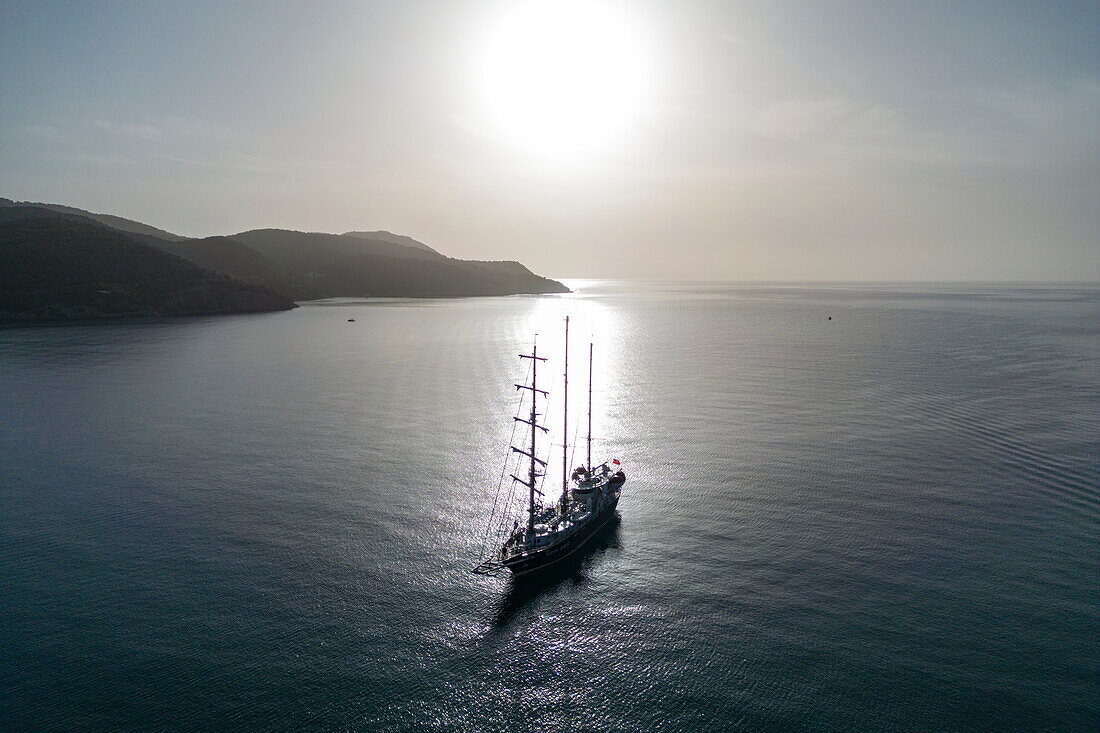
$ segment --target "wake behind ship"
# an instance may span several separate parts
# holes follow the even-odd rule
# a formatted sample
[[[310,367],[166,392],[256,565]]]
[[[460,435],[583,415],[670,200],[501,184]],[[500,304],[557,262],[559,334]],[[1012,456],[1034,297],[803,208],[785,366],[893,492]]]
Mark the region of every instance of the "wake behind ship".
[[[577,552],[616,515],[616,509],[626,478],[618,458],[594,467],[592,463],[592,378],[593,344],[589,343],[588,428],[586,462],[569,472],[568,409],[568,345],[569,317],[565,318],[565,361],[563,386],[562,484],[561,497],[552,503],[543,503],[544,493],[538,480],[546,475],[547,462],[538,457],[538,434],[548,434],[548,429],[538,423],[538,397],[549,398],[549,392],[538,388],[538,365],[547,359],[538,356],[536,343],[531,354],[521,354],[519,358],[531,360],[530,381],[515,386],[530,393],[530,413],[514,417],[516,424],[524,424],[530,440],[524,447],[511,446],[511,451],[527,458],[528,468],[525,478],[511,474],[511,481],[527,488],[526,522],[515,520],[502,545],[473,569],[473,573],[491,575],[509,571],[516,576],[549,567]],[[486,537],[499,536],[509,517],[507,501],[498,516],[497,507],[503,498],[498,491]]]

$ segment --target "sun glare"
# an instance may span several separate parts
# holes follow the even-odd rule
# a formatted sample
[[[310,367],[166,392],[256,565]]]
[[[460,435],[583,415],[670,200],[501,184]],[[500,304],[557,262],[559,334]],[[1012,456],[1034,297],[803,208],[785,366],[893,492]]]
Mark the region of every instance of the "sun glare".
[[[649,54],[641,32],[625,14],[598,0],[527,0],[509,5],[490,27],[478,51],[477,86],[484,126],[495,139],[547,160],[565,163],[584,162],[626,140],[641,116],[652,79]]]

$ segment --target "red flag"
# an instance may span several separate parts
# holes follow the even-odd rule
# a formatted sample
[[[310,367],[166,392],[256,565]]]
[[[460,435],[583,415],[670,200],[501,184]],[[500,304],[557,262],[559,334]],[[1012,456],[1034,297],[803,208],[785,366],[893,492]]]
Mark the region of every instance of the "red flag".
[[[613,459],[613,463],[616,465],[621,465],[619,460],[617,459]]]

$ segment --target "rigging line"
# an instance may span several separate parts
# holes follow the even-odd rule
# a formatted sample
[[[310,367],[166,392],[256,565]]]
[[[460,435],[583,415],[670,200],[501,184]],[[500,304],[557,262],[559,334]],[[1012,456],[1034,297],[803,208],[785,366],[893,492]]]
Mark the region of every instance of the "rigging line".
[[[554,401],[547,398],[545,410],[543,414],[543,421],[548,424]],[[545,496],[544,487],[546,479],[550,472],[548,467],[543,473],[538,484],[538,490],[541,496]],[[558,376],[555,375],[551,383],[551,395],[557,390],[554,389],[558,382]],[[548,446],[544,449],[547,451],[547,459],[550,459],[553,446],[551,445],[551,441],[546,441]]]
[[[504,477],[507,471],[508,465],[511,459],[511,454],[506,456],[498,482],[498,486],[494,498],[493,506],[491,510],[487,524],[485,535],[482,542],[482,554],[484,554],[485,546],[492,527],[493,520],[499,499]],[[522,407],[525,395],[521,392],[515,411],[517,415]],[[508,442],[510,446],[514,440],[517,422],[512,421],[512,433]],[[534,363],[533,360],[529,367],[526,375],[524,381],[528,378]]]
[[[581,420],[578,420],[575,425],[572,448],[571,447],[569,463],[572,467],[573,463],[577,445],[577,436],[579,432],[580,424]]]
[[[510,493],[506,510],[499,517],[496,532],[497,538],[507,531],[507,524],[509,519],[516,518],[520,513],[519,507],[525,503],[525,498],[521,494],[513,489]],[[514,520],[518,524],[518,518]]]
[[[523,496],[515,491],[514,486],[509,489],[507,500],[500,513],[490,518],[490,524],[485,541],[487,545],[489,537],[501,538],[506,532],[507,522],[519,511],[516,507],[517,503],[523,504]],[[505,469],[502,474],[507,473],[507,467],[514,462],[517,468],[515,474],[519,472],[520,459],[510,452],[505,463]],[[519,406],[521,409],[526,400],[525,394]],[[496,525],[495,530],[492,526],[492,519],[496,519]],[[517,427],[513,422],[513,429]],[[542,478],[545,482],[545,473]]]
[[[526,502],[526,497],[520,492],[515,491],[514,486],[509,491],[508,503],[504,511],[499,515],[498,522],[495,532],[498,540],[508,531],[508,520],[515,518],[518,523],[518,516],[521,512],[520,507],[524,506]],[[516,462],[518,471],[519,460],[517,458]]]
[[[499,491],[495,500],[495,508],[488,520],[485,535],[483,539],[483,553],[489,553],[488,545],[491,538],[499,538],[502,533],[507,522],[514,512],[513,508],[516,500],[516,494],[514,487],[510,486],[505,497],[501,498]],[[510,453],[505,462],[504,474],[513,463],[513,457]],[[501,489],[503,491],[503,477]]]
[[[499,515],[495,535],[499,536],[503,534],[508,521],[513,515],[513,508],[522,497],[513,490],[509,494],[507,503]],[[554,400],[547,400],[542,416],[543,422],[547,422],[553,408]],[[540,477],[537,488],[540,494],[544,494],[545,482],[549,471],[545,471]],[[552,394],[556,392],[559,378],[556,374],[552,379],[549,392]],[[515,459],[518,467],[520,460],[510,453],[508,459]],[[552,450],[552,444],[542,448],[548,452]],[[505,469],[509,463],[506,461]]]

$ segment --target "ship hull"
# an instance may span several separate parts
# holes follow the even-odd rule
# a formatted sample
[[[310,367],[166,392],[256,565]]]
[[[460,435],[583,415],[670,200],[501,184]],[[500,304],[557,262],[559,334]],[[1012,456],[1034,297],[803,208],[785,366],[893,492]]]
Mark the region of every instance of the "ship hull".
[[[516,557],[503,564],[515,576],[521,576],[547,569],[572,556],[586,547],[590,542],[616,515],[616,509],[619,498],[617,495],[613,500],[608,502],[599,515],[590,520],[591,529],[573,536],[558,544],[528,555]]]

